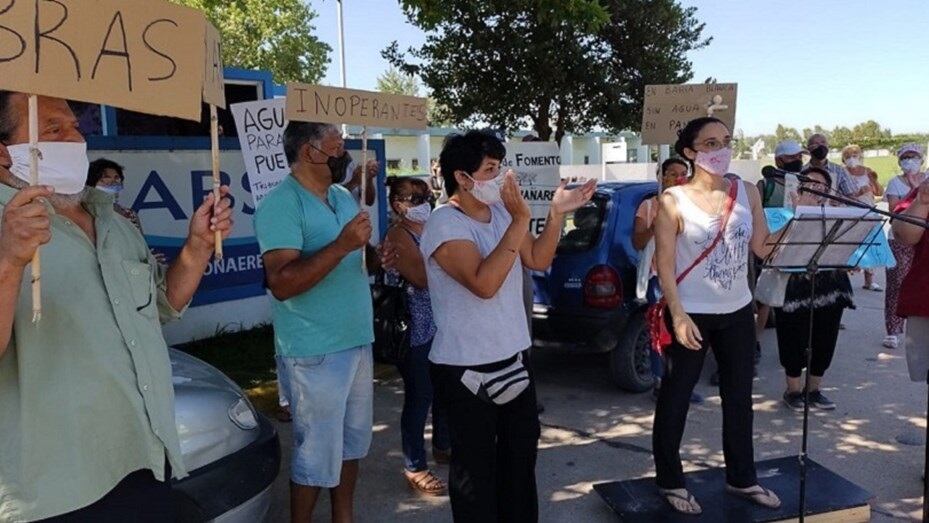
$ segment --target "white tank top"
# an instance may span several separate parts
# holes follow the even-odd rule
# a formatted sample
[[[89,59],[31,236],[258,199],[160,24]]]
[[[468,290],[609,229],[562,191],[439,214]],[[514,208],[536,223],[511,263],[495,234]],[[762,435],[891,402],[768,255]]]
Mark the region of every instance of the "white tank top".
[[[753,228],[751,207],[743,182],[737,182],[736,200],[724,234],[711,253],[693,269],[678,286],[678,294],[685,312],[703,314],[724,314],[737,311],[751,302],[752,298],[747,279],[751,237]],[[719,215],[713,216],[701,209],[687,195],[681,186],[665,190],[674,197],[683,223],[683,230],[676,238],[676,275],[680,274],[695,261],[716,238],[726,203],[722,204]]]

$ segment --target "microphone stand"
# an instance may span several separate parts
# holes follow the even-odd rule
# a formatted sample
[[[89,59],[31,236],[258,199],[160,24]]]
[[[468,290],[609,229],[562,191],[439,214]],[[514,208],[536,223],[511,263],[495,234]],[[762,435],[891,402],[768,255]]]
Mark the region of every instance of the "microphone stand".
[[[806,268],[806,272],[811,279],[810,314],[809,338],[805,352],[806,362],[806,375],[804,395],[804,407],[802,444],[799,459],[801,472],[800,483],[800,506],[799,521],[803,523],[805,517],[806,471],[806,464],[808,429],[810,368],[812,361],[813,309],[815,282],[815,275],[818,269],[815,255]],[[834,192],[821,191],[800,185],[797,191],[816,195],[849,206],[868,210],[874,213],[885,217],[929,229],[929,221],[890,211],[886,211]],[[925,451],[923,482],[923,514],[922,521],[929,521],[929,373],[927,373],[926,381],[927,387],[927,416],[926,439],[927,445]],[[786,186],[783,178],[771,178]],[[823,244],[827,243],[830,238],[825,238]]]

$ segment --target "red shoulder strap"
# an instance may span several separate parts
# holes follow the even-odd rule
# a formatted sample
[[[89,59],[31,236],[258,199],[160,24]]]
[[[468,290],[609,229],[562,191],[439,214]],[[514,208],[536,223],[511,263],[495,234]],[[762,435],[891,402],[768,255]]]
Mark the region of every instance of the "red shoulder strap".
[[[712,252],[721,240],[725,232],[737,198],[738,186],[743,182],[736,180],[730,180],[730,185],[727,200],[726,208],[720,222],[720,227],[718,232],[711,244],[698,256],[694,262],[677,276],[676,283],[680,284],[683,279]]]

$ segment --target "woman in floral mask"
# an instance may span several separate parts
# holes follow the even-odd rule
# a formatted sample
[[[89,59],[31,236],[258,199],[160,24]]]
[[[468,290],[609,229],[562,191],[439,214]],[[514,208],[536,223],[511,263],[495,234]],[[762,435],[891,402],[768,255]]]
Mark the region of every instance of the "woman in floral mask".
[[[768,508],[779,508],[780,501],[776,494],[758,484],[755,470],[752,435],[752,386],[755,343],[755,322],[747,274],[750,253],[765,258],[770,251],[769,232],[759,192],[753,184],[726,178],[732,155],[731,131],[720,119],[705,117],[690,121],[680,132],[675,148],[678,154],[689,161],[693,175],[688,183],[664,191],[655,225],[657,267],[662,290],[668,306],[665,313],[673,339],[664,352],[667,365],[656,407],[653,435],[653,448],[659,492],[675,510],[685,514],[700,514],[702,509],[692,494],[686,489],[680,454],[680,448],[693,388],[699,378],[708,347],[712,346],[718,364],[722,402],[727,492]]]
[[[390,191],[389,202],[396,219],[388,231],[383,251],[394,253],[395,260],[385,260],[385,265],[391,266],[401,277],[406,291],[411,321],[410,351],[398,367],[404,383],[404,402],[401,417],[401,435],[406,479],[412,488],[427,495],[440,495],[445,493],[447,484],[429,469],[424,442],[425,425],[431,406],[433,422],[432,453],[436,464],[449,463],[450,447],[445,409],[433,402],[428,358],[436,328],[433,318],[423,259],[419,251],[419,245],[424,226],[433,209],[433,197],[428,185],[420,179],[407,177],[388,177],[387,182]]]
[[[886,269],[887,281],[887,291],[885,297],[885,320],[886,336],[883,342],[884,347],[893,349],[897,348],[905,327],[905,319],[897,315],[896,311],[901,285],[911,267],[915,251],[913,247],[897,240],[892,235],[888,242],[897,262],[896,267]],[[921,145],[910,143],[900,147],[897,152],[898,162],[903,172],[889,181],[884,195],[891,211],[900,203],[928,177],[923,168],[924,150]]]
[[[877,173],[864,165],[861,148],[857,145],[851,144],[842,149],[842,160],[857,191],[854,196],[857,200],[870,206],[874,206],[876,202],[876,197],[883,195],[883,188],[877,178]],[[875,291],[883,290],[878,284],[873,281],[874,269],[864,269],[864,289]]]

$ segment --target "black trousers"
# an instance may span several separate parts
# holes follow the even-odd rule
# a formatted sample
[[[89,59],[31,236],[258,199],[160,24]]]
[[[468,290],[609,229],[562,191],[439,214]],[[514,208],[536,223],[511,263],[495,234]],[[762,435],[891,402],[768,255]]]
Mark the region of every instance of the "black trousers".
[[[702,335],[703,344],[700,350],[690,350],[675,340],[666,350],[666,369],[656,406],[653,433],[653,450],[659,487],[669,489],[684,488],[685,483],[680,456],[680,447],[690,403],[690,396],[700,376],[707,350],[711,346],[718,365],[723,416],[723,447],[726,466],[727,483],[740,489],[757,484],[754,463],[752,433],[753,415],[752,406],[753,354],[756,340],[752,308],[751,304],[735,312],[726,314],[690,314]]]
[[[101,499],[82,509],[41,521],[48,523],[157,523],[172,522],[176,519],[170,483],[158,481],[150,470],[139,470],[128,475]],[[166,478],[171,476],[170,466],[166,466]]]
[[[535,471],[540,426],[537,412],[534,379],[530,374],[530,386],[517,397],[504,405],[497,405],[478,398],[460,382],[466,367],[431,364],[434,401],[444,405],[447,411],[451,448],[449,487],[453,517],[456,522],[478,523],[507,522],[534,522],[538,520],[538,507]],[[501,362],[469,368],[477,372],[491,372],[506,367],[509,363]]]
[[[799,378],[807,364],[805,352],[808,344],[810,314],[808,309],[801,309],[791,312],[786,312],[779,308],[775,312],[776,329],[780,362],[788,377]],[[837,305],[815,309],[813,316],[812,356],[810,372],[812,376],[822,377],[830,365],[836,348],[844,307]]]

